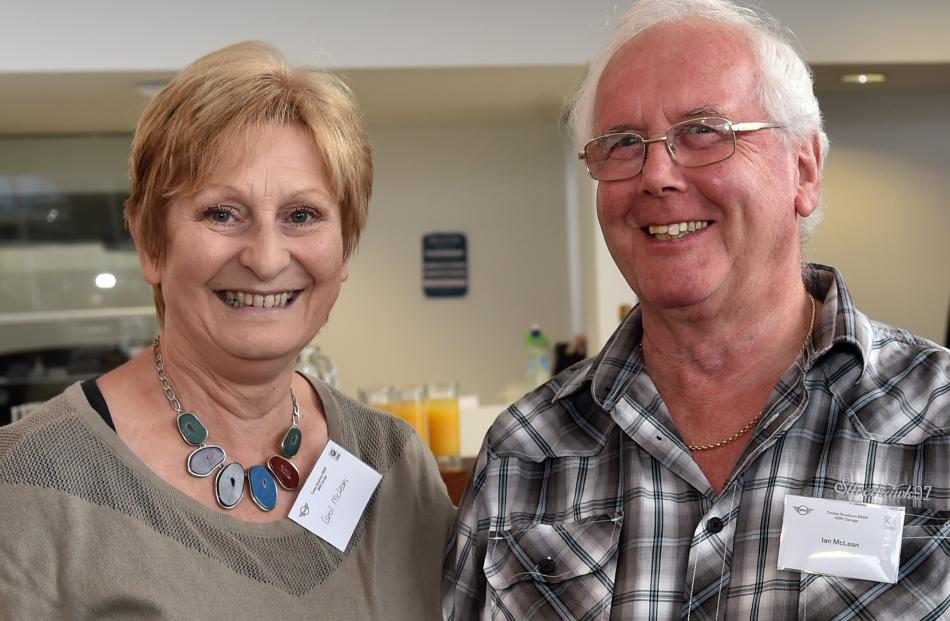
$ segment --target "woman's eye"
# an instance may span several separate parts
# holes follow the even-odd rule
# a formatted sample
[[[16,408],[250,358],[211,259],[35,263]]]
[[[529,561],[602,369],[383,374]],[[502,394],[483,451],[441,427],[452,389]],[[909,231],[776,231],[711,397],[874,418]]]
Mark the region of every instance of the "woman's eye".
[[[234,209],[229,206],[216,205],[206,210],[205,217],[214,223],[219,224],[228,224],[234,219],[233,210]]]
[[[291,212],[287,220],[292,224],[297,225],[302,225],[309,224],[319,219],[317,214],[313,209],[307,208],[298,208]]]

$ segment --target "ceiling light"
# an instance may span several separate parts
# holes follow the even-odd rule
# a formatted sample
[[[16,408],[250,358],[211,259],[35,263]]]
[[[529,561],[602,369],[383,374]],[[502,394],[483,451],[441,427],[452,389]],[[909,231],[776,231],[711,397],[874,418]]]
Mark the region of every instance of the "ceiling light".
[[[114,274],[108,273],[99,273],[95,278],[95,283],[98,288],[108,289],[112,288],[117,284],[117,280]]]
[[[871,84],[882,83],[886,81],[886,75],[881,73],[855,73],[851,74],[843,74],[840,78],[841,82],[848,84]]]

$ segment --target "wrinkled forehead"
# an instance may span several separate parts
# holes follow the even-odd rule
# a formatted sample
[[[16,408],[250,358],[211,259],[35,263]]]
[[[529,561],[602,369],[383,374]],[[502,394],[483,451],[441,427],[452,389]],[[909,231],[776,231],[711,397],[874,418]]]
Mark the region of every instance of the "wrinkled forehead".
[[[320,168],[318,172],[329,177],[324,153],[307,126],[301,123],[272,121],[263,121],[254,123],[233,125],[226,128],[206,144],[202,156],[198,158],[197,165],[191,168],[192,173],[179,187],[179,193],[185,195],[194,194],[201,191],[206,185],[219,182],[221,177],[226,177],[244,169],[258,154],[262,141],[273,140],[273,131],[287,128],[298,131],[312,149]]]
[[[597,85],[594,107],[594,126],[596,134],[617,126],[634,126],[640,130],[653,123],[674,123],[688,117],[717,113],[737,121],[754,120],[740,117],[763,115],[758,97],[759,72],[749,36],[738,28],[704,19],[689,19],[655,25],[630,40],[611,57]]]

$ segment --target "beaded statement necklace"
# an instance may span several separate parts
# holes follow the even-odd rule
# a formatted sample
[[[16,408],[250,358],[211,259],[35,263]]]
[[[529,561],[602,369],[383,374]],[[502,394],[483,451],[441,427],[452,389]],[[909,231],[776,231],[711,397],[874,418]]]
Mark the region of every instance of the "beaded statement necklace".
[[[733,442],[743,436],[754,428],[763,414],[759,413],[742,428],[730,436],[713,444],[693,445],[687,445],[687,448],[692,451],[703,451],[715,449]],[[802,353],[806,350],[808,344],[812,337],[816,312],[816,303],[814,298],[809,294],[809,299],[811,303],[811,310],[810,321],[807,333],[802,346]]]
[[[154,362],[160,385],[176,417],[178,430],[182,438],[188,445],[197,447],[187,457],[186,466],[189,473],[195,477],[206,478],[217,470],[214,489],[216,501],[223,509],[233,509],[243,500],[245,479],[252,501],[263,511],[271,511],[277,504],[278,485],[288,491],[296,490],[300,482],[299,472],[290,460],[298,451],[302,442],[302,434],[299,428],[300,411],[298,403],[291,388],[292,419],[281,443],[281,455],[275,453],[266,461],[266,467],[256,463],[247,470],[238,462],[225,463],[228,456],[221,446],[207,443],[209,433],[195,411],[186,411],[181,405],[165,371],[158,336],[153,343]]]

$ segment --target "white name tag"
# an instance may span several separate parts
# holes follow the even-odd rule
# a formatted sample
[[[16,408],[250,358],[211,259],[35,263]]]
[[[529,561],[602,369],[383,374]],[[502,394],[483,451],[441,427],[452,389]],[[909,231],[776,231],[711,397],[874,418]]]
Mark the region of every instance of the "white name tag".
[[[329,441],[301,490],[288,516],[292,520],[329,543],[341,551],[345,550],[370,498],[382,479],[381,475],[333,441]]]
[[[904,514],[905,508],[789,495],[785,499],[783,523],[779,550],[778,569],[786,569],[890,583],[897,582]]]

